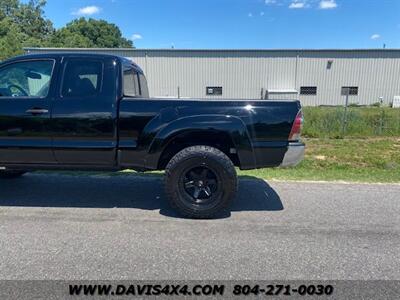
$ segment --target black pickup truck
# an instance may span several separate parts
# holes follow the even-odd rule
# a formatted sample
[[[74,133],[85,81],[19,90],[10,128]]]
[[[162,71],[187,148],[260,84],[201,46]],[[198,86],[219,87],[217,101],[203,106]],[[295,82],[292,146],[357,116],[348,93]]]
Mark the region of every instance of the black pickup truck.
[[[42,170],[118,170],[130,168],[138,171],[155,170],[166,170],[165,183],[166,193],[172,206],[184,216],[198,218],[209,218],[228,206],[234,198],[237,188],[236,166],[245,169],[296,165],[304,156],[304,145],[300,140],[300,133],[303,120],[299,101],[167,99],[149,98],[147,83],[142,69],[130,60],[116,56],[95,54],[58,53],[15,57],[0,64],[0,177],[5,178],[19,177],[27,171]]]

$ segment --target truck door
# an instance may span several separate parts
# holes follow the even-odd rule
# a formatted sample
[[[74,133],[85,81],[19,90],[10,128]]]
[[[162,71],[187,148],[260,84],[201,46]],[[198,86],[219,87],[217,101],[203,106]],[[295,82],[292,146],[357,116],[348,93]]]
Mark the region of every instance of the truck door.
[[[41,164],[55,164],[55,159],[52,151],[51,138],[51,134],[49,126],[52,89],[55,83],[52,75],[55,67],[55,60],[49,59],[28,59],[23,61],[13,62],[5,65],[0,68],[0,164],[26,164],[30,163]]]
[[[116,91],[116,62],[110,58],[105,59],[84,57],[64,57],[62,65],[60,87],[58,95],[53,104],[52,121],[54,153],[57,161],[62,164],[73,165],[84,165],[111,166],[116,164],[116,153],[117,137],[116,122],[117,118]]]

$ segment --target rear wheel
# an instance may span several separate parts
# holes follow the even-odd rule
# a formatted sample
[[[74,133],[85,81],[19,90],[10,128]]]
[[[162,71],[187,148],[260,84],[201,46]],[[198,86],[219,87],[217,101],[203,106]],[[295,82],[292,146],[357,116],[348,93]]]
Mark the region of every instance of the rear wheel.
[[[0,171],[0,178],[7,179],[18,178],[28,172],[24,171]]]
[[[232,162],[224,153],[215,148],[207,146],[193,146],[184,149],[175,155],[168,164],[166,168],[166,173],[165,184],[167,196],[172,207],[176,209],[182,216],[193,218],[212,218],[222,210],[229,207],[236,194],[237,188],[237,180],[236,171]]]

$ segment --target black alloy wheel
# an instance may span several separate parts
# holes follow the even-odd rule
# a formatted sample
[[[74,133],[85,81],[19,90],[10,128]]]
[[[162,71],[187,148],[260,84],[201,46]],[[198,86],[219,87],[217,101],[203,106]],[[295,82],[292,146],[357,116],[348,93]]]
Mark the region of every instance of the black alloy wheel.
[[[232,162],[227,155],[218,149],[208,146],[191,146],[180,151],[171,159],[166,168],[165,177],[165,186],[166,192],[170,205],[179,212],[180,215],[191,218],[212,218],[222,211],[230,206],[237,192],[237,180],[236,171]]]
[[[218,178],[212,169],[205,166],[200,166],[189,169],[185,174],[181,182],[183,185],[186,192],[192,199],[194,204],[206,204],[215,201],[216,196],[220,190],[218,187]]]

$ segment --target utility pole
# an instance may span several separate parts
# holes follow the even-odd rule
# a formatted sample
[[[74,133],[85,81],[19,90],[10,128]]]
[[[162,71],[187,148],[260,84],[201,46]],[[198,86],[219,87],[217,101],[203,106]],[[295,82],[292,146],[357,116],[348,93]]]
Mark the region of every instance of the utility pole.
[[[380,123],[379,130],[379,134],[382,135],[383,130],[384,116],[385,111],[384,113],[383,102],[383,97],[379,97],[380,106],[381,108]]]
[[[347,124],[347,113],[349,97],[350,89],[348,86],[346,89],[346,94],[345,107],[343,120],[342,129],[342,137],[344,138],[346,132]]]

